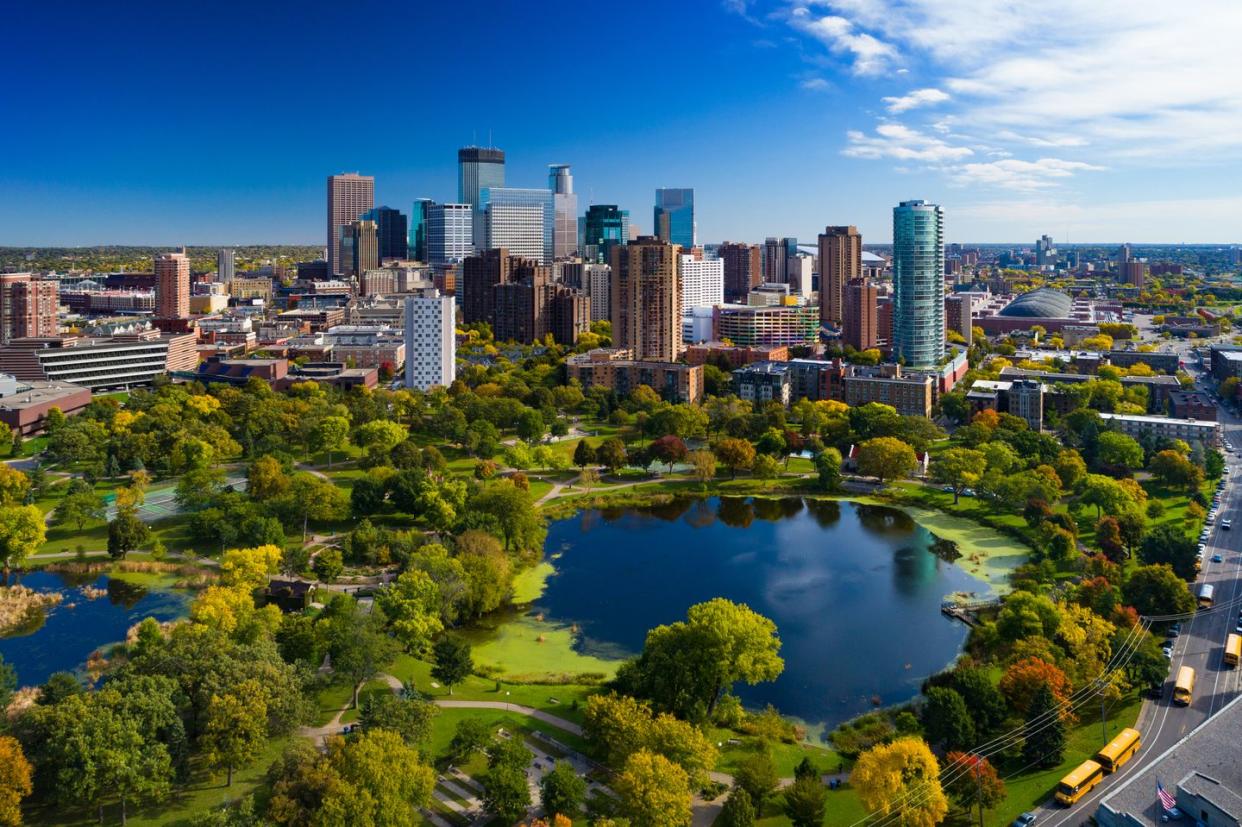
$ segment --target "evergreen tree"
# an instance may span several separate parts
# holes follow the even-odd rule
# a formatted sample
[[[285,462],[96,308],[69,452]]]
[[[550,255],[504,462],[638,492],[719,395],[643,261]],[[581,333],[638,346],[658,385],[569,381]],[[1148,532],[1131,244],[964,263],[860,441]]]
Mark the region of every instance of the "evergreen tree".
[[[1066,741],[1065,728],[1059,712],[1056,708],[1055,698],[1050,688],[1046,685],[1039,688],[1033,698],[1028,713],[1023,751],[1024,762],[1046,768],[1057,766],[1063,759]]]
[[[750,796],[743,787],[734,787],[729,797],[723,806],[717,822],[720,827],[753,827],[756,819],[756,813]]]

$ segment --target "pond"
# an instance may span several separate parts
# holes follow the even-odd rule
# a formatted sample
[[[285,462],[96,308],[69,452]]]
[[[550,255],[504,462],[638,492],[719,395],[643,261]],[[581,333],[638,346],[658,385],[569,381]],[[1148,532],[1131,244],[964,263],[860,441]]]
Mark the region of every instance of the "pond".
[[[551,525],[546,546],[556,571],[529,611],[554,625],[576,624],[580,632],[575,645],[582,654],[610,657],[640,651],[648,628],[684,619],[688,606],[720,596],[744,603],[777,623],[786,667],[775,683],[736,687],[748,707],[770,705],[810,723],[830,726],[873,708],[905,701],[917,695],[922,679],[948,666],[960,652],[968,629],[940,614],[941,599],[953,592],[988,592],[988,586],[954,565],[956,546],[931,534],[898,509],[840,501],[785,499],[681,499],[657,508],[589,511]]]
[[[24,628],[0,639],[0,656],[16,669],[19,686],[41,685],[55,671],[80,671],[92,653],[104,645],[123,641],[129,628],[150,615],[163,622],[186,615],[189,599],[185,594],[166,590],[150,589],[105,575],[80,575],[35,571],[10,580],[37,591],[60,592],[63,596],[61,603],[52,607]]]

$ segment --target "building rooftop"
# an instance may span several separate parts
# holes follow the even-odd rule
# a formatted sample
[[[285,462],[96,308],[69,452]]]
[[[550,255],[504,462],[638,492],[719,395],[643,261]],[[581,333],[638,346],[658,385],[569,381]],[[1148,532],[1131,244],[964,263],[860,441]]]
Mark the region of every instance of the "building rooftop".
[[[1100,413],[1101,419],[1135,422],[1149,422],[1155,424],[1172,424],[1212,428],[1219,428],[1219,423],[1212,421],[1178,418],[1154,415],[1142,415],[1107,413]]]
[[[1237,698],[1159,756],[1140,773],[1131,777],[1101,801],[1096,820],[1106,824],[1138,824],[1161,825],[1163,813],[1157,803],[1155,791],[1157,779],[1172,793],[1173,785],[1204,798],[1242,822],[1242,744],[1236,735],[1242,727],[1242,698]]]
[[[11,411],[59,401],[90,390],[82,386],[60,381],[18,380],[7,374],[0,374],[0,411]]]
[[[765,361],[752,363],[733,370],[733,374],[783,374],[788,373],[791,369],[790,363],[784,362]]]
[[[1067,294],[1054,288],[1044,287],[1020,295],[1002,309],[997,315],[1008,317],[1037,318],[1070,318],[1074,300]]]

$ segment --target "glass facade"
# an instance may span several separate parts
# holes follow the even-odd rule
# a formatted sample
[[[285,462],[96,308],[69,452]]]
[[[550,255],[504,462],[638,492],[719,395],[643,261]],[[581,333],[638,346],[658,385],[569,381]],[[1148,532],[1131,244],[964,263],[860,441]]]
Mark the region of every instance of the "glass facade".
[[[551,264],[554,258],[555,218],[554,192],[544,189],[504,188],[489,188],[482,191],[479,205],[486,221],[484,249],[506,248],[512,256],[535,259],[541,264]]]
[[[438,264],[462,261],[475,250],[472,239],[473,217],[473,207],[468,204],[430,204],[428,210],[427,230],[428,262]]]
[[[407,227],[407,217],[395,208],[380,206],[366,212],[362,218],[376,222],[378,234],[379,258],[381,262],[386,259],[406,260],[408,248]]]
[[[893,211],[893,260],[894,290],[892,351],[894,359],[902,359],[908,367],[927,368],[936,367],[945,354],[943,210],[940,206],[919,200],[901,202]]]
[[[422,262],[429,262],[427,240],[427,225],[430,209],[433,203],[431,199],[425,198],[414,199],[408,226],[407,245],[407,254],[411,259]]]
[[[558,164],[549,166],[549,190],[553,192],[554,210],[554,258],[561,259],[572,257],[577,251],[578,247],[577,216],[577,196],[573,191],[573,179],[569,165]]]
[[[661,188],[656,190],[656,198],[653,219],[655,233],[660,239],[674,244],[678,244],[687,249],[695,245],[694,192],[692,188]]]
[[[466,147],[458,151],[459,175],[458,202],[471,205],[474,209],[474,246],[481,249],[484,245],[484,225],[480,200],[483,189],[504,187],[505,179],[505,156],[502,150],[492,148]]]
[[[585,258],[596,263],[608,263],[610,259],[610,251],[612,247],[629,243],[629,215],[627,210],[621,210],[615,205],[591,205],[587,210],[583,220],[582,247]]]

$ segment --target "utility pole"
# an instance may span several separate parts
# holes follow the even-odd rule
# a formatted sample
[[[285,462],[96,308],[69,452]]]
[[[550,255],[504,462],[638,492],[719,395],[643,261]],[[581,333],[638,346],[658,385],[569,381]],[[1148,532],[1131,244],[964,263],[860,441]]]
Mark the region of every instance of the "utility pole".
[[[974,756],[973,769],[977,785],[977,793],[979,808],[979,827],[984,827],[984,811],[983,792],[980,767],[979,763],[982,759],[978,755]]]

